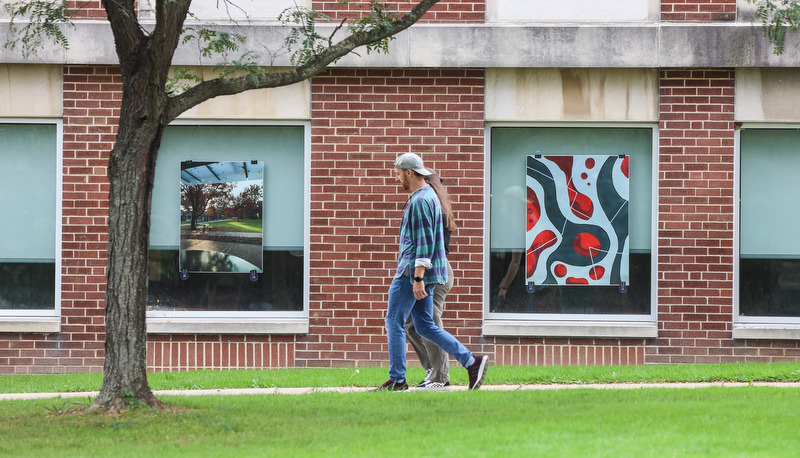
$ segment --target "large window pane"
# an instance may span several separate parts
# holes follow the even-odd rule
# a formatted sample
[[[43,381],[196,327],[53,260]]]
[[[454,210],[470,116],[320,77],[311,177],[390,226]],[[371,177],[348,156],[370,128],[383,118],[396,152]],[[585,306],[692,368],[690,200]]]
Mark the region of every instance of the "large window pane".
[[[169,126],[165,132],[157,164],[152,209],[150,268],[150,296],[147,309],[156,311],[302,311],[304,280],[304,128],[294,126]],[[262,161],[264,165],[263,208],[263,242],[264,268],[257,281],[251,281],[248,274],[230,273],[191,273],[186,281],[181,279],[178,259],[180,242],[180,164],[189,161]]]
[[[742,129],[741,134],[741,177],[739,299],[739,313],[744,316],[773,316],[800,317],[800,240],[797,236],[797,229],[800,224],[800,214],[797,210],[796,172],[800,164],[800,130]]]
[[[0,183],[0,213],[4,220],[0,227],[0,310],[51,310],[55,308],[55,266],[57,175],[57,126],[50,124],[0,124],[0,162],[3,166]]]
[[[490,312],[502,313],[595,314],[650,314],[651,280],[652,158],[652,128],[570,128],[548,127],[494,127],[491,132],[491,146],[490,285]],[[535,154],[559,155],[625,154],[630,156],[630,282],[627,293],[621,293],[616,286],[601,287],[593,286],[537,286],[534,293],[527,293],[525,282],[525,241],[526,221],[525,172],[526,156]],[[509,287],[504,297],[499,295],[501,282]]]

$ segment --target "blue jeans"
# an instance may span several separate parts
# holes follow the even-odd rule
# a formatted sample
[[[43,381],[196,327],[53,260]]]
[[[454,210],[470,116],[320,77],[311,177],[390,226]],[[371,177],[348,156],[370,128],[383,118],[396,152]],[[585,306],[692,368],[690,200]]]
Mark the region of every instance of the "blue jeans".
[[[405,322],[410,314],[413,321],[414,327],[419,335],[431,341],[447,352],[461,364],[466,367],[473,359],[472,353],[448,332],[436,326],[433,321],[433,284],[425,285],[428,296],[420,300],[416,300],[413,293],[413,286],[410,277],[402,276],[393,280],[390,286],[388,307],[385,321],[388,341],[390,364],[389,379],[393,381],[400,381],[405,379],[406,367],[406,339]]]

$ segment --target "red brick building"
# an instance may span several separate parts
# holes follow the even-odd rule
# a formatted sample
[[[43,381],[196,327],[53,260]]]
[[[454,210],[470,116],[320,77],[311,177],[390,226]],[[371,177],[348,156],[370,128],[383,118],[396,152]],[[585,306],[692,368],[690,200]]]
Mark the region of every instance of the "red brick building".
[[[444,313],[445,327],[475,352],[487,353],[499,365],[596,365],[800,360],[800,246],[793,233],[797,205],[790,192],[791,172],[800,161],[800,112],[791,101],[800,91],[799,57],[790,50],[777,57],[752,20],[752,5],[732,0],[682,2],[630,0],[613,10],[586,0],[571,0],[557,7],[532,7],[515,0],[441,1],[423,20],[391,43],[389,55],[348,56],[314,80],[288,87],[214,99],[190,111],[167,129],[157,165],[151,236],[151,299],[148,305],[148,366],[155,371],[205,368],[324,367],[389,364],[383,320],[388,286],[396,265],[397,229],[407,195],[395,183],[391,165],[398,154],[415,152],[442,175],[453,199],[459,228],[452,238],[450,258],[457,276]],[[33,64],[5,49],[0,54],[0,159],[9,166],[0,187],[0,211],[8,227],[0,229],[0,374],[102,371],[108,201],[107,158],[115,139],[122,87],[100,2],[87,2],[71,35],[71,51],[45,50]],[[527,292],[524,263],[505,280],[516,253],[525,252],[524,212],[525,156],[534,155],[624,154],[630,157],[630,282],[624,294],[615,286],[546,286]],[[255,283],[242,273],[194,273],[182,280],[180,170],[186,162],[255,161],[263,163],[263,266]],[[275,11],[250,11],[255,21],[239,28],[254,43],[276,35]],[[313,1],[308,5],[337,19],[356,13],[363,5]],[[209,72],[188,45],[177,52],[176,63]],[[211,2],[198,2],[198,14],[215,18]],[[500,282],[510,289],[501,301]]]

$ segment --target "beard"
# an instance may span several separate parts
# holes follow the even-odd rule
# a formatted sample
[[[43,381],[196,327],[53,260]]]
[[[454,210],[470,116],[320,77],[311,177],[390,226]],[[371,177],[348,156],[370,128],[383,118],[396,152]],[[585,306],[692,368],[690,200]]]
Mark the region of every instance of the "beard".
[[[405,173],[399,176],[400,183],[402,188],[407,191],[411,189],[408,177]]]

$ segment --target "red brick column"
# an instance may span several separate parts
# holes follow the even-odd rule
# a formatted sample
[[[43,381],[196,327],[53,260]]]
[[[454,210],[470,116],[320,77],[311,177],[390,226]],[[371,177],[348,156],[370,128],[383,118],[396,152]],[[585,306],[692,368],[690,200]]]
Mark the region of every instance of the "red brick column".
[[[62,333],[59,337],[67,344],[76,348],[69,352],[68,359],[59,360],[60,365],[75,365],[86,371],[102,370],[104,351],[104,302],[107,256],[108,183],[107,176],[108,153],[114,145],[121,98],[121,77],[114,67],[76,67],[65,67],[63,80],[64,134],[62,269]]]
[[[107,14],[100,0],[68,0],[67,3],[69,7],[76,15],[76,19],[87,20],[87,19],[94,20],[107,20]]]
[[[661,0],[661,21],[670,21],[705,22],[726,21],[734,21],[736,18],[736,0]]]
[[[429,10],[419,22],[423,23],[481,23],[485,21],[485,0],[442,0]],[[360,18],[370,11],[368,0],[356,0],[343,4],[336,1],[324,1],[314,0],[311,7],[317,11],[328,15],[332,20],[338,21],[344,18]],[[398,2],[387,2],[391,9],[400,14],[406,14],[419,2],[415,1],[400,1]]]
[[[388,285],[396,267],[398,226],[408,194],[400,189],[393,175],[393,161],[401,153],[412,151],[420,154],[427,165],[440,172],[452,197],[459,227],[451,242],[451,255],[456,281],[447,301],[444,326],[473,350],[486,351],[481,337],[483,256],[483,100],[484,70],[365,70],[333,69],[312,81],[311,249],[310,334],[305,343],[298,343],[297,366],[333,366],[386,364],[388,357],[384,324]]]
[[[658,208],[658,306],[659,336],[655,346],[648,347],[647,363],[684,363],[728,361],[732,359],[731,336],[733,313],[733,281],[734,141],[734,71],[726,69],[662,70],[660,76],[659,187]]]

